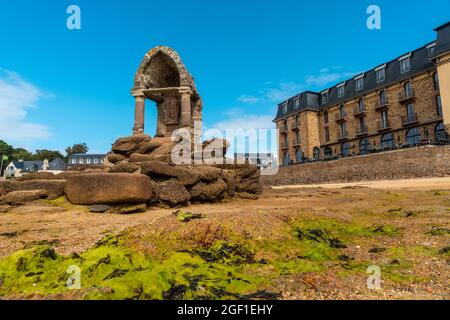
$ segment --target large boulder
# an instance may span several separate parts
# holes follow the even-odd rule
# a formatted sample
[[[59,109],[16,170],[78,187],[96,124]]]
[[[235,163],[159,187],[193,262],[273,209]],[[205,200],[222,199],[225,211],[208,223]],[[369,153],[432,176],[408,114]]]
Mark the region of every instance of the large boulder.
[[[57,179],[51,180],[33,180],[17,181],[4,181],[0,182],[0,196],[11,192],[18,191],[38,190],[42,190],[46,191],[47,196],[52,199],[57,198],[64,195],[64,189],[66,184],[66,180],[61,180]]]
[[[210,166],[203,165],[200,165],[192,167],[192,169],[200,174],[201,180],[207,182],[211,182],[216,180],[221,176],[222,170],[218,168]]]
[[[151,137],[145,134],[138,134],[127,137],[120,138],[113,144],[112,149],[113,153],[118,154],[129,156],[129,155],[137,150],[142,146],[147,144],[151,141]]]
[[[225,195],[228,189],[228,185],[221,179],[219,179],[214,182],[210,183],[201,182],[194,186],[190,191],[191,197],[193,200],[204,201],[213,201],[218,200],[224,198]]]
[[[63,180],[67,178],[68,174],[70,174],[70,172],[63,172],[59,174],[55,174],[51,172],[35,172],[33,173],[25,174],[18,178],[17,177],[17,181],[36,180]]]
[[[140,174],[120,173],[90,173],[71,176],[67,181],[65,192],[68,199],[71,203],[81,205],[104,204],[139,203],[145,203],[151,200],[152,196],[152,187],[151,180],[148,176]]]
[[[223,158],[227,152],[230,146],[230,144],[227,140],[220,138],[212,138],[212,139],[204,141],[202,145],[203,155],[203,159],[219,158]]]
[[[135,163],[122,162],[116,164],[112,167],[111,168],[109,172],[114,173],[133,173],[140,172],[140,165]]]
[[[228,186],[227,191],[228,195],[232,197],[235,196],[237,185],[239,180],[237,174],[232,170],[223,170],[222,173],[222,177],[224,181],[227,185]]]
[[[107,157],[108,161],[114,164],[121,161],[125,160],[127,157],[125,155],[113,153],[109,153]]]
[[[184,186],[180,183],[174,180],[170,180],[158,183],[158,198],[162,201],[172,206],[176,206],[186,204],[191,198],[190,194]]]
[[[170,164],[158,161],[146,161],[141,163],[141,173],[148,175],[153,179],[160,180],[164,179],[173,178],[177,179],[177,181],[186,186],[193,185],[199,181],[201,177],[201,173],[197,172],[197,170],[193,170],[187,167],[170,165]]]
[[[21,181],[14,185],[14,189],[18,191],[27,190],[43,190],[47,192],[48,197],[52,199],[60,197],[64,195],[64,191],[66,184],[66,180],[28,180],[26,181]]]
[[[17,205],[21,205],[35,200],[47,198],[47,192],[44,190],[29,190],[25,191],[14,191],[7,194],[1,197],[0,198],[0,204]]]

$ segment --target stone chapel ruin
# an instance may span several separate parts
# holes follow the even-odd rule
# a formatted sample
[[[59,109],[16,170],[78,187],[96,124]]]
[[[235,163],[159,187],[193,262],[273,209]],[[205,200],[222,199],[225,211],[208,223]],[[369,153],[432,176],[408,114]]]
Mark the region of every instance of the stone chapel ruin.
[[[144,133],[144,119],[145,99],[149,99],[156,102],[157,110],[157,137],[166,137],[171,135],[174,130],[181,128],[192,128],[194,121],[202,121],[202,101],[197,91],[193,78],[184,65],[179,56],[175,51],[167,47],[159,46],[149,51],[145,56],[135,76],[135,82],[132,90],[132,94],[135,98],[135,121],[133,129],[133,134]]]

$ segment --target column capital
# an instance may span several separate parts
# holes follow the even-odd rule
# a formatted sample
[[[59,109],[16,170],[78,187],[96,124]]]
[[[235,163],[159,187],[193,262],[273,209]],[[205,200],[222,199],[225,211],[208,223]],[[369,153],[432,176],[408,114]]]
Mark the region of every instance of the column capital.
[[[132,92],[131,92],[133,97],[144,97],[145,99],[145,95],[142,91],[138,90],[132,90]]]

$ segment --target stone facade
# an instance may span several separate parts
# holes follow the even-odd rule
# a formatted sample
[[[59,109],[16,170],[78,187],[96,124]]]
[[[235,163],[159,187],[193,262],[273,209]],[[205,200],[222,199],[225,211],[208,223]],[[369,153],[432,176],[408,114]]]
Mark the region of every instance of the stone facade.
[[[377,180],[386,180],[416,178],[450,176],[450,146],[425,146],[407,149],[390,151],[377,154],[348,158],[333,161],[310,163],[281,168],[277,174],[272,176],[261,176],[261,180],[264,185],[318,184],[325,183],[334,183],[353,182]]]
[[[374,151],[382,151],[424,144],[438,144],[448,140],[450,129],[450,56],[448,52],[438,56],[433,50],[447,47],[450,41],[446,35],[438,37],[438,41],[427,45],[405,56],[411,65],[406,73],[401,70],[402,57],[381,66],[385,73],[385,80],[378,81],[377,68],[320,93],[304,92],[280,104],[277,116],[274,121],[279,132],[279,162],[284,166],[313,161],[368,154]],[[356,82],[361,76],[364,82],[363,90],[356,89]],[[440,31],[450,33],[450,24],[435,29]],[[345,93],[339,96],[338,89],[341,85],[345,89]]]

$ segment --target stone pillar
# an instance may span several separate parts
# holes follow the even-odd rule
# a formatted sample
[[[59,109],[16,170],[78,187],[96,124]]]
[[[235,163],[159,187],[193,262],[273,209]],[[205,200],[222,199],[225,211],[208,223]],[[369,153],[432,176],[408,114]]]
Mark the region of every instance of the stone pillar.
[[[133,134],[145,133],[144,132],[144,121],[145,101],[145,95],[141,93],[134,95],[135,99],[135,120],[133,128]]]
[[[188,127],[192,127],[191,105],[191,91],[189,90],[180,90],[179,93],[181,97],[181,107],[180,122],[180,126],[181,128]]]

